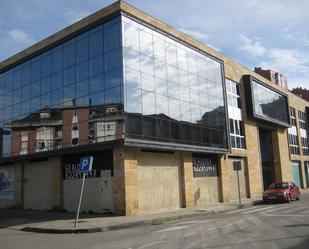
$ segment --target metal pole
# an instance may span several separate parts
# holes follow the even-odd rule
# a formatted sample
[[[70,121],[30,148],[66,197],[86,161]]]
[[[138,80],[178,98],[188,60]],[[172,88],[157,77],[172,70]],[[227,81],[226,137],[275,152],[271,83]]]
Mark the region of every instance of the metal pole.
[[[85,173],[83,173],[83,177],[82,184],[81,188],[79,201],[78,208],[76,216],[74,228],[77,228],[77,224],[78,222],[80,209],[83,192],[85,179]]]
[[[241,201],[240,190],[239,177],[239,170],[237,170],[237,177],[238,191],[239,203],[241,206]]]

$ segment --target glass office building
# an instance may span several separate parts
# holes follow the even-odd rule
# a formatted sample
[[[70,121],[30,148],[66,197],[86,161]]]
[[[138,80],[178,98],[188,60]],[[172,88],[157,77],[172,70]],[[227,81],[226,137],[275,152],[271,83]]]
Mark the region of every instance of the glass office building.
[[[151,27],[121,15],[104,22],[30,58],[0,74],[0,124],[3,129],[3,157],[16,156],[117,140],[151,147],[160,144],[171,145],[175,148],[181,147],[191,151],[193,147],[203,151],[228,151],[228,143],[227,120],[222,62],[183,43]]]

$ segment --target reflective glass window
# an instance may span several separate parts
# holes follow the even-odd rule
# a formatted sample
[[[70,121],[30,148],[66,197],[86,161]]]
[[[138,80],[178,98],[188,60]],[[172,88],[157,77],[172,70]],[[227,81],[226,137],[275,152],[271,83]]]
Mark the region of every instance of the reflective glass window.
[[[47,92],[50,92],[52,88],[51,85],[51,77],[46,77],[42,79],[41,80],[41,94],[43,94]]]
[[[79,81],[84,79],[89,78],[89,65],[88,61],[81,63],[76,66],[76,81]]]
[[[48,108],[52,106],[51,92],[47,92],[47,93],[41,95],[41,99],[40,103],[41,105],[41,109],[46,108]]]
[[[104,68],[103,67],[103,63],[104,61],[103,56],[99,56],[94,58],[93,58],[89,61],[90,75],[91,77],[102,73]]]
[[[63,72],[61,71],[52,75],[52,89],[57,89],[62,88],[63,84]]]
[[[119,69],[112,70],[105,73],[105,79],[104,81],[105,85],[105,89],[116,87],[121,85],[122,80],[121,75],[122,70],[118,68]]]
[[[88,59],[89,55],[88,46],[88,37],[84,38],[86,39],[78,40],[76,42],[76,64],[77,64],[84,61]]]
[[[120,59],[120,50],[118,49],[111,51],[104,54],[104,63],[105,71],[111,70],[112,69],[117,68],[121,66]]]
[[[31,79],[32,81],[36,81],[36,80],[40,79],[41,73],[41,59],[40,57],[32,61],[31,68],[31,74],[32,72]]]
[[[102,54],[103,52],[103,32],[101,31],[89,36],[89,56],[90,58],[95,57]]]
[[[51,53],[48,53],[48,54],[42,57],[41,70],[41,77],[45,77],[51,74],[52,68],[52,57]]]
[[[65,86],[63,89],[63,97],[64,101],[69,101],[67,100],[74,99],[75,97],[75,84],[70,84],[72,85]]]
[[[106,52],[114,49],[120,47],[120,23],[117,22],[113,24],[105,24],[104,27],[104,51]]]
[[[35,83],[34,81],[31,85],[31,98],[40,95],[40,81],[36,81]]]
[[[71,67],[69,66],[75,65],[75,43],[70,44],[66,46],[65,45],[63,50],[64,64],[64,68]]]
[[[64,71],[64,86],[71,84],[75,82],[75,67],[70,67],[72,68],[69,68],[65,70]]]
[[[117,103],[121,103],[121,88],[119,87],[115,87],[117,88],[112,88],[105,90],[105,104]]]
[[[84,96],[89,95],[89,80],[87,79],[85,80],[83,80],[76,83],[76,98],[78,98]]]
[[[95,106],[98,105],[103,105],[105,103],[104,98],[104,91],[99,92],[91,93],[90,98],[91,105]]]
[[[52,72],[54,73],[59,71],[63,69],[63,63],[64,65],[63,56],[63,47],[61,46],[54,49],[53,48],[52,55]]]
[[[103,91],[104,89],[104,75],[102,74],[100,75],[95,76],[91,78],[90,79],[90,93],[98,92],[99,91]]]

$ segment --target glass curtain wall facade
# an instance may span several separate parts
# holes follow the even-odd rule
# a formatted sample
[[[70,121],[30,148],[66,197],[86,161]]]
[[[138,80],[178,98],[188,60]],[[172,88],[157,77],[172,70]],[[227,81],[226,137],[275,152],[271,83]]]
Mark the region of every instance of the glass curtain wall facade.
[[[125,123],[126,137],[141,140],[151,140],[172,143],[176,143],[227,149],[226,110],[224,100],[224,84],[222,64],[212,58],[168,37],[161,33],[129,18],[123,16],[123,45],[124,67],[124,99],[126,119]]]
[[[227,118],[224,94],[223,64],[210,57],[124,16],[119,16],[80,34],[0,74],[0,125],[3,129],[3,157],[15,156],[96,143],[125,138],[209,147],[228,150],[227,127]]]
[[[122,137],[123,130],[121,126],[122,120],[121,114],[123,110],[121,29],[121,18],[118,17],[79,35],[15,67],[5,72],[0,75],[0,123],[5,132],[3,139],[3,155],[8,156],[32,153],[38,151],[55,149],[103,141]],[[99,130],[107,121],[115,125],[113,134],[109,131]]]
[[[270,120],[273,122],[278,122],[286,126],[289,126],[289,119],[288,108],[287,97],[261,84],[254,80],[252,80],[252,93],[254,104],[254,110],[256,115],[263,119]]]

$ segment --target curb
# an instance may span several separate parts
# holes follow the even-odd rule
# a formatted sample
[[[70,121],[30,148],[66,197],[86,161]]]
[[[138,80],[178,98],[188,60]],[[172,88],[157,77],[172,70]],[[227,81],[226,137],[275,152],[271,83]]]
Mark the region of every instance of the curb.
[[[250,202],[252,203],[247,203],[231,208],[227,210],[221,210],[217,211],[211,210],[206,211],[202,210],[198,212],[189,214],[169,216],[151,219],[149,220],[144,220],[124,223],[116,225],[110,225],[102,227],[74,229],[49,228],[31,227],[27,226],[20,229],[22,231],[39,233],[56,234],[64,234],[93,233],[111,231],[146,225],[159,225],[167,222],[200,216],[207,215],[211,215],[223,213],[233,210],[246,208],[257,204],[254,202]]]

